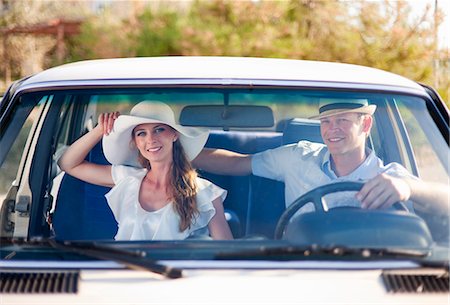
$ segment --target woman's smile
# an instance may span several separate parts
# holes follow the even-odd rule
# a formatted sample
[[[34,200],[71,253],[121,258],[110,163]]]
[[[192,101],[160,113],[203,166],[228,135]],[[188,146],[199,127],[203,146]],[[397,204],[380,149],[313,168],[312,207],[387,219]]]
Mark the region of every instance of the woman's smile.
[[[148,147],[147,152],[156,152],[162,149],[162,146],[158,146],[156,147],[149,148]]]

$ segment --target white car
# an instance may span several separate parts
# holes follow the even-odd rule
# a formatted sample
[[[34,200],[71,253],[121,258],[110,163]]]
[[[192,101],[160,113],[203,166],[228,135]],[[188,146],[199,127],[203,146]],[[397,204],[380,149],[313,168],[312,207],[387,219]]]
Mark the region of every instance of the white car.
[[[367,67],[336,63],[275,59],[227,57],[156,57],[95,60],[62,65],[15,82],[6,92],[0,105],[0,195],[2,202],[0,221],[1,251],[0,304],[338,304],[449,304],[449,214],[435,211],[430,201],[428,211],[367,210],[355,208],[327,209],[319,198],[331,192],[360,190],[361,182],[345,182],[319,187],[286,207],[283,182],[256,176],[231,176],[212,174],[198,169],[198,174],[228,191],[224,205],[226,217],[235,239],[231,241],[218,241],[207,238],[190,238],[183,240],[148,240],[116,241],[117,223],[104,197],[110,189],[85,183],[61,171],[56,162],[69,144],[94,127],[99,113],[113,110],[125,114],[137,103],[144,100],[165,102],[174,110],[179,124],[210,129],[206,147],[219,148],[250,154],[301,141],[321,142],[319,121],[308,118],[318,113],[319,101],[324,98],[359,98],[377,106],[368,145],[384,163],[397,162],[424,181],[439,183],[449,190],[449,110],[433,89],[391,73]],[[107,164],[100,144],[87,155],[91,162]],[[296,210],[310,201],[315,203],[315,211],[297,215]]]

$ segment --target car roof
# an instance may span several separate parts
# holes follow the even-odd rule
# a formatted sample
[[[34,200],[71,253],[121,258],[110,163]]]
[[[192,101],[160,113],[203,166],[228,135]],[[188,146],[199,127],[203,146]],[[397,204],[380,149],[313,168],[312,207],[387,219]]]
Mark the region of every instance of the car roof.
[[[67,64],[52,68],[36,74],[23,81],[21,86],[32,87],[52,84],[56,85],[76,81],[84,83],[91,81],[98,83],[114,82],[128,80],[193,80],[197,79],[220,80],[222,84],[233,84],[235,80],[247,81],[252,84],[258,84],[262,81],[287,82],[291,81],[357,84],[390,86],[406,88],[423,91],[423,89],[419,84],[401,76],[388,72],[373,68],[351,64],[285,59],[241,57],[176,56],[172,57],[147,57],[104,59],[83,61]]]

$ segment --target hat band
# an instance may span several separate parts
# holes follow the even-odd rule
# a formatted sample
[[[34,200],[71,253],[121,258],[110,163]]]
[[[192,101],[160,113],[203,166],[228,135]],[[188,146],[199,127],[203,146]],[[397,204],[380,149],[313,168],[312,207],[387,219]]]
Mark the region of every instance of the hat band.
[[[319,113],[321,113],[329,110],[340,109],[353,109],[360,108],[365,106],[367,106],[363,104],[351,103],[335,103],[331,104],[325,105],[319,108]]]

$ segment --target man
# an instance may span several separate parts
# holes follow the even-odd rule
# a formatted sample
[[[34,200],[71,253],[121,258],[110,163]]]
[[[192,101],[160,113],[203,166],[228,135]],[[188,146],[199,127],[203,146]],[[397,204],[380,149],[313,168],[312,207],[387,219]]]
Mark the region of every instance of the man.
[[[387,208],[391,207],[395,202],[412,200],[415,204],[414,209],[429,209],[429,204],[433,202],[432,206],[448,212],[448,191],[445,186],[426,183],[410,174],[404,167],[397,163],[384,164],[366,145],[366,140],[370,133],[373,122],[372,116],[376,109],[376,105],[369,105],[366,99],[324,99],[320,101],[319,114],[313,118],[320,120],[320,129],[324,144],[301,141],[296,144],[287,145],[253,155],[244,155],[220,149],[204,149],[200,155],[194,160],[194,165],[207,171],[219,174],[240,175],[252,174],[285,182],[286,206],[308,191],[319,186],[338,181],[365,181],[362,189],[355,194],[362,208],[372,209]]]

